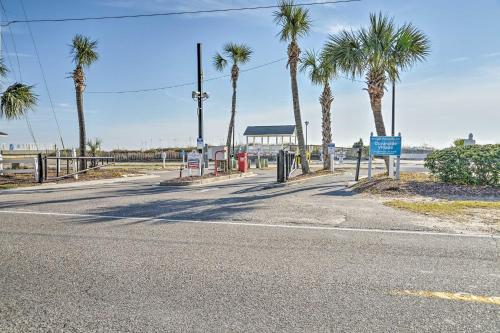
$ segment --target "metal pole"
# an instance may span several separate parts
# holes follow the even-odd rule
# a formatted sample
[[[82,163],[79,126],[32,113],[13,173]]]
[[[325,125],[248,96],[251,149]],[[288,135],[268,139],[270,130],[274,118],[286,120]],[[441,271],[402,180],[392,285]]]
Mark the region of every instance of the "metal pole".
[[[203,80],[202,57],[202,44],[197,42],[197,70],[198,94],[197,99],[198,97],[198,137],[203,143]],[[203,162],[200,161],[200,176],[203,176],[204,170]],[[197,151],[201,154],[201,158],[203,158],[203,152],[204,150],[203,147]]]
[[[39,172],[38,177],[38,181],[39,183],[43,183],[43,165],[42,154],[40,153],[39,152],[37,160],[38,166],[38,170]]]
[[[392,84],[392,121],[391,132],[391,136],[395,136],[395,81],[393,81]]]
[[[232,135],[232,153],[234,159],[235,157],[235,125],[233,122]]]
[[[358,181],[359,179],[360,166],[361,162],[362,151],[362,147],[361,147],[359,148],[358,149],[357,164],[356,168],[355,181]]]
[[[306,139],[305,137],[306,145],[306,152],[308,149],[307,150],[308,144],[308,129],[309,121],[305,121],[306,129]]]
[[[203,89],[202,85],[203,81],[202,56],[202,47],[201,43],[197,43],[197,69],[198,91],[198,138],[204,139],[203,138]],[[202,149],[199,149],[199,152],[202,153]]]

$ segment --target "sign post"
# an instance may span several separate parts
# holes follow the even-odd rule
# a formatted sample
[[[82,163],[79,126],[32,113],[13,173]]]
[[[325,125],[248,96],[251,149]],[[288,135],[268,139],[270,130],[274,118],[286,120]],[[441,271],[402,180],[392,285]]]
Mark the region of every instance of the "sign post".
[[[165,169],[166,167],[166,159],[167,155],[163,150],[161,153],[161,157],[163,165],[162,168]]]
[[[371,133],[370,138],[370,149],[369,156],[368,175],[368,179],[371,180],[372,170],[372,162],[373,156],[390,156],[389,170],[389,174],[391,178],[399,179],[400,175],[400,158],[402,146],[402,142],[401,133],[397,136],[373,136],[373,133]],[[397,158],[396,172],[394,174],[394,156],[398,157]]]

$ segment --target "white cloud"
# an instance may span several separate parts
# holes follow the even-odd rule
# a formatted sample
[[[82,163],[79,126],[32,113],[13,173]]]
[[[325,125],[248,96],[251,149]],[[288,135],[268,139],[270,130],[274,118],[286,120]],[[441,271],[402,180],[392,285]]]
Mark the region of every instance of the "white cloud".
[[[331,24],[326,24],[314,25],[312,29],[315,32],[329,35],[332,34],[336,34],[344,30],[350,31],[359,29],[359,27],[358,26],[342,23],[329,23]]]
[[[500,56],[500,52],[493,52],[491,53],[483,54],[483,57],[495,57]]]
[[[461,62],[469,60],[469,58],[467,57],[456,57],[458,58],[454,58],[449,61],[451,62]]]
[[[34,56],[31,54],[23,53],[17,52],[19,53],[10,52],[6,52],[8,53],[4,53],[8,56],[11,57],[16,57],[16,56],[20,58],[30,58]]]

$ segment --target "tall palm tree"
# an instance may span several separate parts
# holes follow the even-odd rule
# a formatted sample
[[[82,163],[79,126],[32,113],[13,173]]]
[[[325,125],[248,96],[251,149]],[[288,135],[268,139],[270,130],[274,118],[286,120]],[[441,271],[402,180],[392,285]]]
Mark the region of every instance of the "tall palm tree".
[[[87,68],[98,59],[98,54],[96,51],[97,45],[97,41],[93,41],[86,37],[78,34],[72,39],[71,54],[73,58],[73,61],[76,66],[72,73],[72,77],[75,85],[77,109],[79,125],[79,148],[81,157],[85,157],[86,153],[86,136],[85,121],[83,105],[83,94],[85,87],[85,77],[84,68]],[[85,162],[82,158],[79,165],[82,171],[85,167]]]
[[[337,66],[333,63],[327,60],[319,54],[309,49],[302,58],[300,69],[302,71],[307,71],[310,79],[313,84],[322,86],[323,90],[320,96],[319,100],[322,110],[322,139],[323,163],[323,167],[326,169],[330,168],[330,157],[328,153],[328,144],[332,142],[331,121],[331,105],[334,99],[332,93],[330,85],[330,81],[337,76]]]
[[[386,136],[386,131],[382,114],[382,100],[387,81],[398,81],[400,71],[408,69],[418,62],[423,61],[429,52],[430,44],[427,36],[410,24],[406,24],[397,29],[392,19],[380,14],[370,14],[370,25],[356,32],[344,30],[335,35],[331,35],[325,46],[325,55],[332,62],[338,64],[339,68],[354,78],[364,75],[366,82],[376,129],[377,136]],[[385,163],[388,169],[388,158]]]
[[[21,83],[14,83],[7,88],[2,94],[0,104],[0,118],[4,118],[8,120],[18,119],[26,115],[27,111],[33,108],[37,102],[37,97],[33,91],[33,86],[29,86]],[[4,77],[7,75],[8,71],[2,59],[0,59],[0,77]]]
[[[237,83],[239,76],[239,65],[249,62],[253,51],[250,47],[244,44],[227,43],[223,48],[223,52],[215,55],[213,59],[213,64],[218,71],[223,71],[228,63],[227,57],[231,60],[232,64],[231,71],[231,81],[233,90],[231,115],[226,143],[228,154],[228,161],[230,158],[229,154],[231,147],[232,135],[234,132],[236,108],[237,95]]]
[[[307,35],[311,27],[311,21],[308,10],[296,5],[293,0],[282,0],[279,4],[279,9],[273,13],[275,22],[280,28],[279,36],[281,41],[289,42],[288,49],[288,67],[290,72],[292,96],[294,115],[297,134],[299,151],[301,159],[302,174],[309,173],[309,167],[306,156],[306,150],[302,125],[297,80],[297,69],[300,58],[300,49],[296,39]]]

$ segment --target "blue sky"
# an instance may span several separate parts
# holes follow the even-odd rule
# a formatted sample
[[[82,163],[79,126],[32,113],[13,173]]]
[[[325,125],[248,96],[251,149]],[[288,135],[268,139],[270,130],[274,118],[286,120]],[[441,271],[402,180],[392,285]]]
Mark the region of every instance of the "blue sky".
[[[211,64],[211,57],[227,42],[245,42],[254,49],[253,59],[246,67],[257,66],[286,56],[286,45],[276,38],[277,28],[273,23],[272,10],[246,12],[100,21],[31,24],[66,145],[77,146],[78,131],[73,82],[68,77],[73,67],[69,53],[69,44],[74,34],[81,33],[99,41],[100,60],[87,71],[87,89],[85,103],[88,137],[101,137],[106,148],[137,148],[164,145],[184,145],[195,142],[197,131],[195,102],[191,98],[192,86],[139,94],[91,94],[92,91],[124,90],[159,87],[194,81],[196,77],[196,42],[203,42],[205,78],[219,76]],[[367,24],[369,13],[380,11],[395,18],[397,24],[410,21],[428,35],[432,44],[432,51],[426,62],[419,64],[403,75],[397,91],[397,131],[401,131],[406,145],[448,146],[454,138],[473,132],[480,143],[499,143],[500,136],[500,0],[469,1],[455,0],[365,0],[361,2],[311,7],[310,11],[314,24],[310,35],[299,41],[302,49],[320,49],[329,35],[343,28],[354,29]],[[247,125],[293,124],[289,76],[283,61],[260,69],[242,73],[239,81],[236,135],[243,142],[242,132]],[[23,0],[29,18],[51,18],[130,14],[274,4],[273,0],[183,0],[49,0],[45,1]],[[23,82],[35,85],[40,104],[29,117],[38,142],[48,144],[58,142],[57,131],[30,36],[25,24],[14,24],[11,35],[4,27],[2,34],[2,55],[13,68],[3,87],[20,79],[11,36],[15,39]],[[339,145],[350,145],[360,137],[367,139],[374,126],[368,98],[362,83],[339,79],[332,82],[335,99],[332,107],[334,140]],[[211,95],[205,106],[206,139],[209,143],[218,144],[224,141],[230,116],[231,89],[229,78],[206,82],[205,88]],[[299,83],[303,120],[309,120],[309,143],[321,143],[321,113],[318,99],[321,89],[310,84],[305,75],[300,75]],[[3,142],[27,143],[32,142],[25,121],[0,121],[0,130],[10,133]],[[9,19],[23,19],[23,13],[18,0],[3,0]],[[383,102],[386,129],[390,129],[390,92],[386,92]]]

